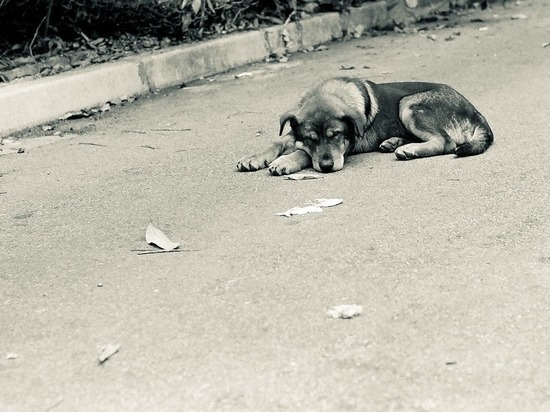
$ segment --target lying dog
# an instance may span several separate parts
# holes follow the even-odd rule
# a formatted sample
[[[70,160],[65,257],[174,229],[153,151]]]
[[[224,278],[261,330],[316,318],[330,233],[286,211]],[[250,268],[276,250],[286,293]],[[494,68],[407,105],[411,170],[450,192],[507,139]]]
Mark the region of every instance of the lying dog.
[[[283,138],[272,144],[265,150],[240,160],[236,167],[241,171],[254,171],[267,167],[272,175],[290,174],[312,166],[318,172],[330,172],[342,169],[346,155],[376,151],[395,152],[396,157],[401,160],[453,153],[460,157],[483,153],[493,143],[493,134],[486,120],[469,101],[449,86],[442,84],[411,82],[378,84],[356,78],[337,77],[323,81],[305,93],[296,109],[283,114],[280,119],[280,136],[288,122],[292,130]]]

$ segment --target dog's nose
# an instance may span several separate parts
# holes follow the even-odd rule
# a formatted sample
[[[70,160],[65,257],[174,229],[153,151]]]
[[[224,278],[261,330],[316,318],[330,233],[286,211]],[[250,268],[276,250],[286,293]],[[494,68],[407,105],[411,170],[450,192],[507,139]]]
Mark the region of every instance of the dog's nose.
[[[333,169],[334,163],[333,161],[329,159],[330,160],[322,160],[319,162],[319,166],[322,172],[331,172]]]

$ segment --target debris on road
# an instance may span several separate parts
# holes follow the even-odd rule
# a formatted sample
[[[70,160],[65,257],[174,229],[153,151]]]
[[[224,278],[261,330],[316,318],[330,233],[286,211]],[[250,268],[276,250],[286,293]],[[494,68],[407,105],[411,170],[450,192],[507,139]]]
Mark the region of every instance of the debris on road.
[[[178,248],[180,244],[173,242],[160,230],[154,227],[150,222],[146,229],[146,233],[145,238],[147,243],[154,245],[165,251],[171,251]]]
[[[363,307],[360,305],[352,304],[350,305],[340,305],[330,308],[326,312],[327,316],[333,319],[351,319],[360,315],[363,313]]]
[[[14,360],[18,358],[18,355],[14,353],[7,353],[6,358],[8,360]]]
[[[244,73],[236,74],[234,77],[237,79],[239,79],[247,77],[252,77],[253,75],[253,73],[249,72],[242,72]]]
[[[318,206],[322,208],[337,206],[343,202],[343,199],[339,198],[331,199],[323,198],[319,198],[321,199],[316,199],[314,205]]]
[[[301,180],[311,180],[323,178],[321,175],[313,173],[297,173],[295,174],[291,174],[284,177],[285,180],[292,180],[296,181]]]
[[[518,20],[522,19],[521,20],[529,18],[528,17],[528,16],[524,14],[516,14],[510,17],[513,20]]]
[[[98,359],[99,364],[102,364],[112,356],[118,352],[121,346],[117,344],[113,344],[109,343],[102,348],[102,351],[99,356]]]
[[[300,207],[295,207],[288,210],[284,212],[280,212],[275,215],[281,216],[290,217],[294,215],[301,215],[309,213],[319,213],[323,211],[323,210],[320,206],[312,205],[308,205],[310,206]]]
[[[337,199],[332,199],[320,198],[312,202],[308,205],[303,207],[295,207],[283,212],[276,213],[276,215],[281,216],[290,217],[294,215],[301,215],[311,213],[319,213],[323,211],[323,208],[336,206],[342,203],[344,199],[335,198]]]
[[[426,36],[427,38],[428,39],[433,41],[437,41],[437,35],[433,34],[430,34]]]
[[[74,112],[69,112],[59,118],[59,120],[72,120],[86,118],[90,116],[90,113],[87,112],[83,110],[78,111]]]

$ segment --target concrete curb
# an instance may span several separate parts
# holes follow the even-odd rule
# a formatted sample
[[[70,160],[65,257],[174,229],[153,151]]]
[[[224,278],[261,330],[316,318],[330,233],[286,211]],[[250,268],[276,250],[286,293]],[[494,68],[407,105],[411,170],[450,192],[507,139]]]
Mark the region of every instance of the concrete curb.
[[[263,30],[229,35],[222,38],[191,45],[178,46],[155,53],[133,56],[118,62],[107,63],[39,79],[0,86],[0,137],[59,118],[67,113],[101,106],[107,101],[119,99],[124,96],[143,95],[153,91],[177,85],[262,60],[271,55],[278,55],[316,46],[342,37],[360,24],[365,29],[389,27],[393,24],[386,1],[381,1],[354,8],[348,13],[326,13],[291,24],[272,27]],[[424,0],[436,2],[441,0]]]

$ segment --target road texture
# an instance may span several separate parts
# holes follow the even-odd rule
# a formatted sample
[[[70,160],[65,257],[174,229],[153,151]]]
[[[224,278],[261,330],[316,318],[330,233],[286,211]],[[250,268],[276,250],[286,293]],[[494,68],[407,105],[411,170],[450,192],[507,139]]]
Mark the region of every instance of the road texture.
[[[550,40],[550,6],[546,1],[521,3],[474,14],[485,21],[419,34],[395,34],[330,45],[328,51],[295,55],[285,64],[262,64],[243,69],[253,74],[236,80],[233,73],[141,100],[98,119],[74,122],[87,132],[55,143],[0,157],[0,332],[0,411],[268,411],[416,410],[453,411],[550,411],[550,206],[550,183],[548,139],[550,104],[550,48],[541,46]],[[260,172],[239,174],[234,167],[239,158],[265,146],[278,132],[278,118],[315,79],[336,75],[364,76],[376,81],[421,80],[449,83],[468,97],[486,117],[495,132],[495,145],[484,155],[459,159],[448,156],[401,162],[391,154],[373,153],[351,157],[342,171],[311,181],[289,181]],[[190,252],[140,255],[132,249],[147,249],[143,234],[149,221]],[[344,203],[321,213],[285,218],[274,214],[319,198],[344,198]],[[363,315],[350,320],[328,319],[325,309],[345,302],[364,306]],[[97,359],[103,345],[120,344],[120,351],[100,366]]]

